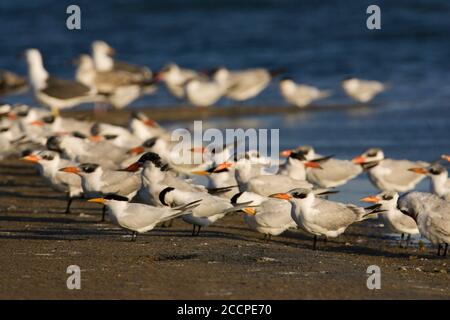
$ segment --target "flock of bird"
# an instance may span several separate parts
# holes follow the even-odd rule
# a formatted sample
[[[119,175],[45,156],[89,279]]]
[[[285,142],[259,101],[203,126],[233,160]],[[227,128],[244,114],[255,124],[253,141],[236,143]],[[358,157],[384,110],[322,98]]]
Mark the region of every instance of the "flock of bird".
[[[114,49],[103,41],[93,41],[91,48],[91,55],[83,54],[75,61],[77,65],[74,80],[61,79],[49,74],[45,67],[41,52],[37,49],[29,49],[25,51],[25,55],[28,67],[28,75],[30,86],[36,100],[41,104],[52,109],[56,116],[61,109],[71,108],[84,103],[94,103],[97,107],[103,105],[110,105],[116,108],[124,108],[143,95],[155,93],[160,82],[164,83],[168,91],[177,99],[185,100],[190,104],[197,107],[207,107],[213,105],[223,97],[236,101],[244,101],[255,97],[268,87],[272,80],[283,73],[283,70],[270,70],[263,68],[257,68],[241,70],[230,70],[224,67],[216,68],[202,72],[184,68],[173,63],[169,64],[154,74],[148,67],[136,65],[113,59]],[[281,95],[288,104],[302,108],[307,106],[316,100],[326,98],[331,95],[331,90],[322,90],[310,85],[296,83],[292,78],[282,77],[279,81],[279,89]],[[350,77],[343,80],[341,84],[344,91],[351,98],[361,103],[366,103],[370,101],[378,94],[387,89],[387,85],[377,81],[359,79]],[[9,93],[25,85],[25,80],[18,77],[9,72],[2,72],[0,76],[0,93]]]
[[[310,146],[302,146],[280,152],[286,160],[278,160],[278,173],[267,174],[275,160],[263,156],[253,149],[241,154],[235,152],[238,143],[191,148],[182,152],[171,139],[169,132],[144,114],[133,112],[126,127],[97,122],[82,121],[53,114],[49,111],[24,105],[0,105],[0,158],[20,158],[35,163],[41,176],[55,189],[67,194],[67,214],[74,199],[81,197],[103,205],[103,221],[107,212],[112,223],[132,232],[134,240],[137,233],[147,232],[178,217],[193,227],[192,235],[198,235],[202,227],[207,227],[230,213],[241,212],[248,226],[269,238],[280,234],[289,228],[301,228],[314,237],[314,249],[318,237],[336,238],[354,223],[381,216],[393,231],[408,236],[420,234],[438,247],[438,255],[445,255],[450,241],[450,184],[446,166],[450,161],[450,155],[442,155],[433,163],[389,159],[380,148],[372,148],[349,160],[320,155]],[[374,204],[365,207],[328,200],[325,195],[336,192],[335,188],[345,184],[364,172],[380,193],[360,199]],[[413,191],[415,187],[424,177],[429,177],[431,185],[430,193]],[[193,176],[206,176],[208,184],[200,184]],[[196,163],[193,158],[201,156],[202,161]]]

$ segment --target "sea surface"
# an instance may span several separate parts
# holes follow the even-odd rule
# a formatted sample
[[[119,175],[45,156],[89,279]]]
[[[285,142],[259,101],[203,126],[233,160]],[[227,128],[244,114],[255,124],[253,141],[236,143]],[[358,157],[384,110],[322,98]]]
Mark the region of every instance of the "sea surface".
[[[312,144],[320,154],[333,154],[341,158],[350,158],[372,146],[382,147],[387,157],[412,159],[433,160],[445,152],[450,154],[450,4],[448,0],[353,1],[235,0],[177,0],[155,1],[133,0],[91,1],[23,1],[1,0],[0,5],[0,68],[10,69],[22,74],[26,73],[25,61],[16,57],[26,48],[35,47],[42,51],[47,69],[57,76],[71,78],[75,72],[71,60],[81,53],[89,52],[91,41],[99,39],[105,40],[116,49],[118,59],[146,65],[156,71],[171,61],[185,67],[203,70],[219,66],[235,69],[255,67],[286,68],[286,74],[297,81],[332,90],[334,95],[320,104],[344,104],[352,102],[340,90],[340,81],[348,75],[389,82],[391,89],[377,97],[371,106],[360,110],[315,112],[277,116],[249,117],[238,120],[208,120],[204,126],[224,128],[247,127],[280,129],[280,148],[292,147],[302,144]],[[375,190],[363,176],[343,187],[342,198],[352,201]],[[275,80],[261,95],[244,103],[254,105],[284,105]],[[179,103],[162,88],[155,95],[142,98],[134,103],[132,107],[173,105]],[[81,9],[81,30],[71,31],[66,28],[66,9],[69,4],[78,4]],[[381,7],[381,30],[367,30],[366,25],[366,9],[372,3]],[[33,102],[30,95],[2,98],[9,102]],[[221,101],[217,107],[225,108],[233,102]],[[428,187],[425,182],[420,185],[420,190]]]

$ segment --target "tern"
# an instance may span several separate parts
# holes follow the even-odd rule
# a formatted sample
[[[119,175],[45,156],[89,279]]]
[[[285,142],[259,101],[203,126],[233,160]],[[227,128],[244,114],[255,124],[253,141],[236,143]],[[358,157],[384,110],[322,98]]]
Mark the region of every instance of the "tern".
[[[321,188],[331,188],[343,185],[360,174],[363,171],[361,166],[353,163],[352,161],[340,159],[336,159],[330,156],[324,157],[316,153],[313,147],[306,145],[293,150],[286,150],[281,152],[281,156],[290,156],[292,152],[302,153],[308,161],[314,161],[320,163],[320,170],[316,170],[313,168],[307,168],[306,173],[306,180]]]
[[[255,193],[247,192],[241,192],[234,195],[231,199],[231,204],[237,204],[248,203],[252,207],[243,208],[242,210],[245,214],[244,219],[248,226],[252,229],[264,234],[264,239],[270,239],[272,235],[276,236],[291,228],[296,228],[297,226],[291,215],[291,206],[288,202],[278,199],[262,196]]]
[[[361,199],[361,201],[374,203],[380,205],[379,209],[386,211],[382,216],[388,227],[394,232],[401,234],[402,241],[405,233],[407,235],[406,243],[408,246],[411,235],[416,235],[420,234],[419,230],[416,223],[413,218],[409,216],[402,213],[397,207],[397,203],[399,196],[397,192],[390,191],[386,191],[374,196],[369,196]]]
[[[96,198],[88,200],[89,202],[100,203],[107,207],[110,218],[113,223],[127,230],[133,231],[132,241],[135,241],[137,233],[144,233],[153,229],[158,224],[189,213],[199,205],[201,201],[195,201],[178,207],[170,208],[166,208],[156,207],[138,203],[129,203],[128,198],[113,194],[109,194],[101,198]]]
[[[388,191],[405,192],[414,188],[425,176],[416,174],[407,170],[413,167],[421,167],[428,166],[428,163],[421,161],[414,162],[407,160],[402,160],[386,159],[383,151],[378,148],[371,148],[359,156],[355,157],[352,161],[356,164],[361,164],[363,168],[367,169],[369,178],[376,188],[382,191]]]
[[[429,177],[431,181],[430,188],[431,193],[435,194],[442,198],[446,200],[450,200],[450,180],[448,177],[448,173],[447,169],[443,166],[437,163],[425,168],[410,168],[409,170],[416,173],[425,175]]]
[[[140,172],[115,171],[105,170],[97,164],[91,163],[84,163],[77,166],[70,166],[61,168],[60,171],[75,174],[81,177],[81,184],[85,197],[96,197],[112,193],[131,199],[136,195],[141,185]],[[102,221],[104,221],[105,213],[103,210]]]
[[[325,90],[321,90],[315,87],[307,85],[301,84],[297,84],[290,78],[283,78],[279,83],[279,87],[282,97],[290,104],[300,108],[303,108],[309,105],[314,101],[326,98],[330,96],[332,92]]]
[[[299,227],[314,235],[313,249],[316,249],[317,236],[322,236],[335,238],[342,234],[352,224],[373,217],[372,215],[381,211],[375,210],[367,210],[361,207],[356,206],[352,204],[345,204],[321,199],[315,196],[329,193],[329,191],[317,191],[301,188],[297,188],[285,193],[277,193],[270,196],[271,197],[289,201],[292,205],[292,216]]]
[[[321,162],[329,158],[319,158],[309,161],[308,162],[306,158],[303,153],[297,152],[291,152],[288,157],[286,162],[280,166],[279,170],[279,174],[286,175],[294,179],[299,180],[306,180],[306,175],[307,169],[318,169],[322,169]]]
[[[196,79],[192,79],[187,81],[185,85],[186,97],[189,103],[197,107],[208,107],[216,103],[223,95],[225,89],[223,85],[215,81],[202,80]]]
[[[181,68],[176,64],[172,63],[167,65],[154,76],[156,80],[164,81],[170,93],[174,96],[179,99],[185,98],[185,89],[184,85],[191,79],[204,79],[200,74],[193,70]]]
[[[79,198],[83,193],[81,185],[81,178],[78,176],[59,171],[59,168],[67,166],[72,166],[76,165],[74,162],[60,158],[59,154],[53,151],[43,150],[23,157],[24,160],[39,164],[39,172],[55,190],[65,192],[67,193],[67,205],[65,213],[70,213],[70,208],[74,198]]]
[[[413,218],[416,223],[421,234],[433,244],[438,246],[438,257],[440,254],[442,245],[444,245],[444,251],[443,256],[446,256],[448,245],[450,242],[450,202],[442,199],[435,195],[430,193],[416,192],[410,192],[400,197],[398,204],[398,208],[405,214]]]
[[[347,95],[353,99],[361,103],[366,103],[370,101],[378,94],[386,90],[388,85],[382,83],[378,81],[357,79],[357,78],[350,77],[342,81],[342,87]]]
[[[34,94],[37,100],[41,103],[51,108],[52,112],[58,116],[60,108],[61,109],[71,108],[80,104],[92,102],[101,101],[101,97],[97,95],[96,91],[85,85],[76,81],[66,80],[56,78],[49,76],[48,72],[45,70],[41,54],[37,49],[28,49],[25,54],[28,66],[29,77]]]

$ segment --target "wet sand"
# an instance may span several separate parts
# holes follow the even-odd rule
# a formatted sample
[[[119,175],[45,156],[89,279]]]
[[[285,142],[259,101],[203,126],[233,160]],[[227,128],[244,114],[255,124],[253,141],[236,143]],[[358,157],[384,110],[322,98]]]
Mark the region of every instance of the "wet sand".
[[[73,203],[73,214],[62,214],[66,204],[64,195],[49,188],[37,174],[33,166],[20,161],[2,161],[0,165],[0,224],[1,272],[0,299],[223,299],[398,299],[450,299],[449,258],[436,257],[434,248],[418,249],[417,245],[404,249],[399,248],[395,240],[386,238],[377,221],[367,222],[350,227],[344,236],[330,240],[325,244],[319,241],[319,250],[313,252],[311,237],[300,231],[292,230],[268,242],[263,240],[261,234],[248,230],[239,214],[228,216],[202,231],[199,237],[191,237],[191,226],[178,219],[171,228],[159,228],[138,237],[136,242],[131,242],[128,233],[106,222],[100,223],[101,207],[82,200]],[[81,290],[68,290],[66,286],[66,268],[74,264],[81,267]],[[369,290],[366,285],[367,269],[371,264],[381,267],[381,290]]]

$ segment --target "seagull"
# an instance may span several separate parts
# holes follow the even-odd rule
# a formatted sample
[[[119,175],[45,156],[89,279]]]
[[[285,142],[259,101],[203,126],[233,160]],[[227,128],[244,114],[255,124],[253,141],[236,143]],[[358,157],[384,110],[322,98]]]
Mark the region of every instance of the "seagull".
[[[312,86],[301,84],[297,84],[290,78],[283,78],[279,83],[279,87],[282,97],[290,104],[300,108],[303,108],[311,104],[313,101],[326,98],[331,95],[331,91],[321,90]]]
[[[185,84],[186,97],[189,103],[197,107],[207,107],[212,105],[216,103],[223,95],[225,89],[223,85],[215,81],[203,80],[195,79],[195,78],[187,81]]]
[[[73,199],[81,197],[83,193],[81,185],[81,178],[78,176],[59,171],[59,168],[76,165],[75,163],[65,159],[62,159],[57,152],[46,150],[42,150],[23,157],[24,160],[38,164],[38,169],[40,173],[53,188],[58,191],[67,192],[67,205],[65,213],[70,213],[70,209]]]
[[[307,168],[306,173],[306,180],[321,188],[332,188],[343,185],[360,174],[363,171],[361,166],[353,163],[352,161],[340,159],[336,159],[330,156],[325,157],[316,153],[312,146],[305,145],[293,150],[286,150],[281,152],[281,156],[290,156],[292,152],[302,153],[306,159],[320,164],[320,171],[313,168]]]
[[[258,68],[235,71],[231,71],[223,67],[216,69],[211,77],[225,89],[224,95],[228,98],[237,101],[242,101],[247,100],[256,96],[268,86],[272,78],[280,73],[279,71],[274,71],[272,72],[263,68]]]
[[[316,249],[317,236],[322,236],[334,238],[345,232],[348,226],[352,224],[372,217],[379,210],[369,210],[350,204],[345,204],[321,199],[316,197],[316,195],[323,195],[331,191],[314,191],[309,189],[297,188],[285,193],[277,193],[270,196],[271,197],[289,201],[292,205],[292,216],[299,227],[314,235],[313,249]]]
[[[371,148],[353,159],[353,163],[362,165],[364,169],[367,169],[369,178],[376,188],[382,191],[388,191],[405,192],[415,188],[414,187],[426,176],[422,175],[419,175],[407,170],[413,167],[424,167],[429,165],[428,163],[421,161],[414,162],[407,160],[403,160],[385,159],[383,151],[379,148]]]
[[[264,234],[264,238],[270,239],[272,235],[276,236],[291,228],[296,228],[297,226],[291,215],[291,205],[287,202],[282,200],[263,196],[250,192],[241,192],[234,195],[231,199],[231,203],[235,205],[244,203],[248,203],[252,207],[243,208],[242,210],[245,214],[244,219],[248,226],[252,229]]]
[[[448,177],[448,173],[447,169],[443,166],[437,163],[435,163],[428,167],[424,168],[420,167],[407,169],[410,171],[420,174],[425,175],[430,177],[431,182],[430,189],[431,193],[435,194],[442,198],[446,200],[450,200],[450,180]]]
[[[199,235],[201,227],[206,227],[218,220],[222,218],[229,213],[236,212],[246,207],[251,203],[248,202],[234,206],[229,200],[222,198],[200,191],[182,191],[170,186],[165,187],[159,195],[159,200],[163,205],[172,207],[185,205],[193,201],[201,200],[201,203],[189,213],[181,217],[186,222],[193,225],[193,230],[192,235]],[[196,227],[198,227],[197,233],[196,231]]]
[[[443,256],[446,256],[448,245],[450,242],[450,202],[442,199],[435,195],[429,193],[417,192],[410,192],[400,197],[398,204],[398,208],[405,214],[414,219],[421,234],[433,244],[438,246],[438,257],[440,254],[442,245],[444,245],[444,251]]]
[[[185,98],[185,89],[184,85],[191,79],[202,79],[206,78],[195,71],[190,69],[180,68],[177,64],[171,63],[167,65],[156,74],[155,75],[155,79],[160,81],[164,81],[169,92],[174,96],[179,99]]]
[[[70,166],[61,168],[60,171],[75,174],[81,177],[81,184],[85,197],[96,197],[112,193],[131,199],[136,195],[141,185],[140,172],[117,171],[105,170],[97,164],[91,163],[84,163],[77,166]],[[100,221],[104,221],[105,215],[105,211],[103,211],[102,220]]]
[[[121,72],[122,75],[127,74],[128,79],[132,79],[135,81],[139,81],[152,80],[153,74],[149,68],[132,64],[126,62],[114,60],[111,56],[115,55],[115,50],[104,41],[94,41],[91,46],[95,69],[100,72]]]
[[[369,196],[361,199],[360,201],[374,203],[378,205],[380,210],[384,210],[385,214],[382,215],[388,227],[394,232],[401,234],[402,241],[405,233],[407,235],[406,243],[408,246],[411,235],[416,235],[420,234],[419,230],[416,223],[413,218],[409,216],[402,213],[397,207],[397,203],[399,196],[397,192],[390,191],[386,191],[374,196]]]
[[[89,87],[76,81],[66,80],[55,78],[49,75],[47,71],[45,70],[41,54],[37,49],[27,49],[25,53],[28,66],[28,71],[30,80],[36,99],[41,103],[51,108],[52,112],[56,115],[58,115],[60,109],[64,109],[71,108],[80,104],[100,101],[103,99],[95,93],[97,92]]]
[[[322,169],[320,162],[322,162],[323,158],[318,158],[311,161],[307,161],[306,157],[302,153],[294,151],[290,153],[285,163],[280,166],[279,170],[279,174],[286,175],[293,179],[300,180],[306,180],[306,175],[307,169]]]
[[[382,83],[378,81],[357,79],[357,78],[350,77],[343,80],[341,84],[346,94],[350,97],[358,102],[362,103],[366,103],[370,101],[378,94],[386,90],[388,85]]]
[[[12,72],[5,70],[0,70],[0,96],[1,96],[13,93],[19,92],[26,89],[27,86],[26,79]]]
[[[170,136],[168,132],[163,128],[155,121],[143,113],[139,112],[133,111],[130,118],[128,125],[128,130],[135,136],[144,141],[151,138],[158,137],[169,138]]]
[[[95,69],[94,61],[89,55],[83,54],[78,58],[78,67],[76,73],[76,80],[85,85],[97,91],[99,95],[104,95],[108,102],[116,109],[121,109],[132,103],[135,100],[145,93],[150,93],[150,88],[154,89],[152,93],[156,90],[153,80],[144,78],[140,79],[136,77],[136,75],[127,71],[119,70],[100,71]]]
[[[154,229],[157,224],[164,222],[189,213],[199,205],[201,201],[195,201],[178,207],[170,208],[166,208],[156,207],[138,203],[129,203],[127,198],[119,195],[109,194],[101,198],[95,198],[88,200],[89,202],[100,203],[107,207],[110,218],[113,223],[125,229],[133,232],[132,241],[136,240],[137,233],[143,233]]]

